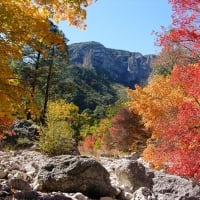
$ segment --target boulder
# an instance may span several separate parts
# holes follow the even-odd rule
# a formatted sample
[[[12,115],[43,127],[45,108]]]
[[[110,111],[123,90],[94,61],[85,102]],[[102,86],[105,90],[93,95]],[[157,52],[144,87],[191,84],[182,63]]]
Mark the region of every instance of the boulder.
[[[157,200],[157,199],[153,193],[150,189],[145,187],[142,187],[140,188],[133,193],[133,196],[131,200]]]
[[[23,120],[18,120],[14,122],[14,123],[10,128],[13,133],[12,136],[8,135],[6,137],[2,142],[4,143],[2,144],[14,146],[16,148],[27,148],[32,146],[36,143],[33,142],[37,139],[39,133],[38,131],[38,127],[32,122],[28,120],[22,119]]]
[[[9,199],[9,196],[10,198],[12,194],[11,187],[9,187],[9,186],[4,184],[0,184],[0,199],[3,199],[1,200],[5,199]]]
[[[144,165],[136,160],[123,159],[119,159],[117,163],[116,161],[116,167],[115,172],[118,178],[119,185],[127,187],[129,187],[132,192],[133,192],[140,188],[141,187],[146,187],[151,188],[153,184],[153,181],[154,173],[145,168]]]
[[[31,191],[31,187],[28,183],[28,182],[18,178],[14,178],[10,180],[9,183],[10,187],[14,189],[27,191]]]
[[[84,156],[79,156],[61,155],[63,156],[58,156],[51,158],[47,164],[42,167],[38,175],[37,182],[38,187],[37,189],[41,191],[46,192],[58,191],[72,193],[80,192],[89,197],[94,198],[99,198],[105,196],[109,196],[113,197],[117,195],[116,189],[112,187],[109,178],[109,174],[103,166],[93,158]]]
[[[73,200],[73,198],[61,193],[52,193],[42,194],[36,191],[19,191],[13,194],[14,198],[14,199],[19,200]]]
[[[200,184],[189,179],[178,176],[167,174],[163,172],[159,171],[155,171],[145,166],[140,162],[136,160],[129,160],[119,159],[116,163],[116,167],[115,172],[120,186],[127,187],[131,190],[130,191],[134,192],[133,195],[132,200],[146,199],[169,200],[200,200]]]
[[[29,120],[21,119],[22,120],[17,120],[12,126],[11,128],[13,132],[17,135],[21,137],[27,137],[31,139],[35,139],[38,134],[38,128],[34,123]]]
[[[153,183],[152,190],[156,196],[158,200],[160,199],[165,200],[171,199],[176,200],[199,200],[200,198],[200,185],[197,183],[191,180],[183,178],[178,176],[166,174],[161,172],[156,172],[157,171],[154,172],[155,176],[153,179]]]

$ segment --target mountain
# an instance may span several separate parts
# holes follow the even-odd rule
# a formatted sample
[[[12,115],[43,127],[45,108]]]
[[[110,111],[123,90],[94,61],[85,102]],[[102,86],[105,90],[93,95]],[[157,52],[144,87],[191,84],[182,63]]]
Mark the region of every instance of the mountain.
[[[144,57],[141,53],[135,52],[131,52],[122,50],[118,50],[104,47],[103,45],[97,42],[92,41],[90,42],[76,43],[69,45],[70,63],[77,66],[82,67],[91,67],[95,68],[97,72],[105,73],[110,79],[127,87],[133,88],[135,84],[144,85],[147,81],[152,69],[151,65],[152,61],[156,56],[154,55],[144,55]]]

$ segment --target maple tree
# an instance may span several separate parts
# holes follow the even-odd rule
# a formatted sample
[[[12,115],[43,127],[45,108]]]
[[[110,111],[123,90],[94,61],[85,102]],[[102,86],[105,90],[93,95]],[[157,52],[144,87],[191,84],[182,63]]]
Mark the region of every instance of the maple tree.
[[[141,115],[145,126],[152,131],[152,135],[147,144],[147,148],[143,151],[143,156],[151,165],[157,169],[163,168],[168,172],[175,174],[192,178],[196,180],[200,181],[200,164],[199,160],[200,156],[199,152],[200,148],[199,144],[200,140],[200,87],[199,82],[200,78],[199,45],[200,45],[199,18],[200,5],[199,0],[169,0],[172,6],[172,19],[173,23],[171,29],[162,33],[158,36],[159,45],[163,47],[162,51],[158,57],[154,62],[154,74],[160,74],[165,76],[160,76],[154,75],[148,85],[143,88],[136,85],[135,90],[128,90],[128,95],[130,99],[128,106],[132,112]]]
[[[37,0],[33,1],[29,0],[21,0],[17,1],[13,0],[6,0],[0,3],[0,10],[1,24],[0,31],[1,33],[0,42],[1,49],[0,53],[3,58],[7,58],[10,56],[15,57],[21,53],[21,49],[25,44],[29,44],[31,47],[31,44],[35,45],[33,38],[37,38],[37,40],[46,42],[44,44],[51,44],[51,39],[53,34],[49,32],[50,23],[49,19],[53,20],[54,22],[58,22],[62,20],[66,20],[72,25],[82,28],[85,26],[84,21],[86,17],[86,11],[83,7],[89,5],[94,1],[90,0],[72,0],[68,1],[50,0]],[[2,60],[8,60],[4,59]]]
[[[199,152],[200,148],[199,144],[200,140],[200,87],[199,83],[200,77],[200,64],[194,64],[192,65],[175,67],[170,77],[156,77],[144,88],[137,86],[135,91],[130,89],[128,93],[131,100],[128,105],[132,111],[142,115],[146,127],[150,128],[152,131],[152,136],[148,143],[147,148],[143,154],[144,158],[150,162],[155,168],[165,168],[168,172],[177,174],[183,176],[191,177],[197,180],[200,180],[199,160],[200,156]]]
[[[168,48],[172,49],[178,45],[190,52],[189,56],[197,61],[198,61],[199,57],[200,37],[199,27],[200,11],[200,5],[199,0],[182,0],[184,1],[176,0],[169,0],[170,5],[171,3],[172,9],[172,26],[169,31],[166,31],[163,27],[163,33],[159,34],[158,40],[159,44],[165,48],[167,47]]]
[[[13,0],[5,0],[0,3],[0,16],[1,20],[0,33],[0,54],[1,58],[0,63],[0,94],[1,116],[6,114],[13,115],[13,110],[17,111],[15,107],[24,108],[22,105],[21,99],[26,99],[25,102],[31,101],[27,94],[31,93],[20,84],[17,76],[13,74],[12,70],[8,67],[11,59],[13,60],[18,59],[22,56],[22,50],[25,45],[29,45],[33,49],[39,52],[43,52],[45,55],[45,50],[41,44],[45,44],[47,47],[51,47],[52,43],[56,45],[64,46],[63,41],[59,34],[55,34],[55,32],[51,31],[51,21],[58,22],[61,20],[67,20],[69,24],[81,28],[85,28],[85,24],[84,21],[86,17],[86,12],[85,7],[89,5],[94,1],[90,0],[72,0],[68,1],[52,0],[21,0],[17,1]]]
[[[139,115],[134,115],[130,112],[128,108],[123,106],[116,105],[112,108],[109,108],[108,111],[107,118],[101,119],[97,126],[87,130],[88,131],[83,140],[79,142],[79,148],[85,152],[89,152],[94,153],[97,151],[103,152],[109,155],[113,155],[113,153],[126,152],[135,152],[139,156],[146,146],[146,141],[150,136],[150,132],[146,130],[141,122]]]
[[[4,138],[5,138],[6,135],[13,135],[13,133],[10,128],[11,124],[13,123],[13,119],[12,118],[4,117],[0,117],[0,140]]]
[[[138,155],[143,151],[146,146],[146,141],[150,136],[150,134],[144,129],[143,125],[140,121],[140,119],[137,115],[133,115],[129,110],[127,107],[123,107],[122,106],[116,114],[116,115],[112,117],[111,122],[111,126],[109,127],[110,141],[113,147],[114,148],[120,151],[127,152],[135,151]]]
[[[3,117],[16,118],[17,116],[20,117],[25,117],[26,115],[25,110],[29,107],[33,110],[36,115],[37,111],[37,108],[34,103],[31,97],[29,89],[19,82],[18,78],[12,71],[9,67],[1,67],[2,71],[0,73],[0,116]]]
[[[189,52],[185,49],[182,48],[177,45],[177,46],[173,48],[163,47],[163,48],[157,57],[153,60],[152,64],[153,68],[153,74],[156,75],[156,74],[165,76],[170,74],[172,70],[175,65],[187,65],[192,63],[196,63],[196,58],[191,57]]]

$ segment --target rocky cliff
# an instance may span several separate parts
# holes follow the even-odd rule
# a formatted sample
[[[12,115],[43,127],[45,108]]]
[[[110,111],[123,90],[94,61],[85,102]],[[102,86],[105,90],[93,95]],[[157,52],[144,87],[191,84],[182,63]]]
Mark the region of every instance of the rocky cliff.
[[[132,52],[121,50],[117,50],[104,47],[103,45],[97,42],[85,42],[83,43],[77,43],[70,45],[69,44],[70,63],[74,65],[85,67],[94,67],[98,71],[108,74],[111,79],[123,85],[133,88],[134,84],[145,84],[152,70],[151,66],[152,60],[157,56],[153,55],[146,55],[144,56],[140,53],[136,52]]]

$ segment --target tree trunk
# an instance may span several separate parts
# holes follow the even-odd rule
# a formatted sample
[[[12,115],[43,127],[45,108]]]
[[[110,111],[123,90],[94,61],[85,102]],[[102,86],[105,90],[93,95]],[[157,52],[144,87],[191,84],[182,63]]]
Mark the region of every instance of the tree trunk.
[[[41,122],[44,126],[45,122],[45,119],[47,110],[47,106],[49,98],[49,93],[50,85],[51,85],[50,83],[52,75],[52,70],[54,63],[54,53],[55,55],[54,45],[52,48],[51,59],[50,61],[48,73],[46,83],[45,95],[44,99],[44,103],[42,112],[41,117]]]

